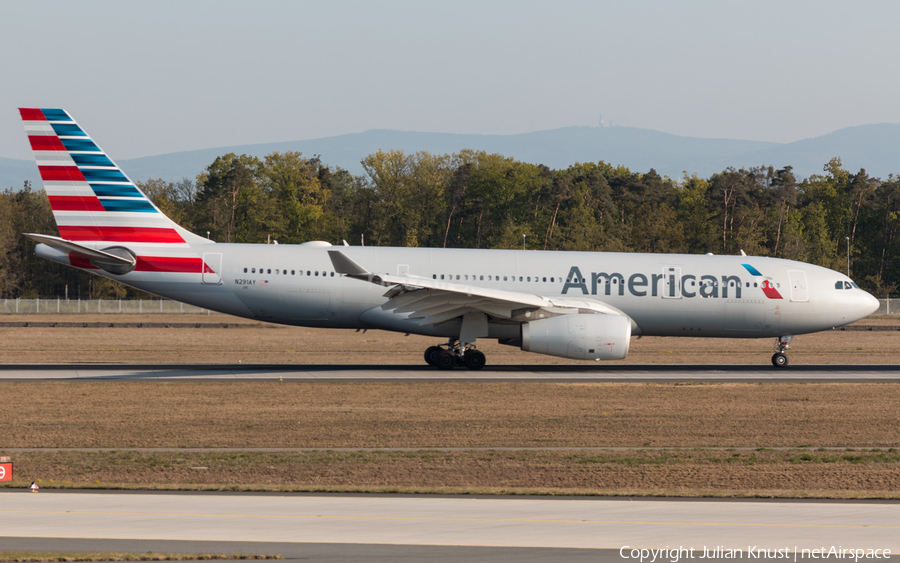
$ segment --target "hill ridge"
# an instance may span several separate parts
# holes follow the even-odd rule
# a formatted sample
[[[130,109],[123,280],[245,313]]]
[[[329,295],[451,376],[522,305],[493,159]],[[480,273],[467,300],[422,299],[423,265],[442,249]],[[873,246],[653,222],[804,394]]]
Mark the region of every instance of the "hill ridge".
[[[824,165],[833,157],[840,157],[845,167],[853,173],[864,167],[870,176],[885,178],[890,174],[900,173],[900,124],[882,122],[842,128],[824,135],[787,143],[693,137],[636,127],[595,127],[580,125],[513,134],[481,134],[426,132],[389,129],[371,129],[360,132],[313,139],[215,147],[118,160],[121,167],[137,182],[153,177],[175,182],[184,177],[193,178],[218,156],[231,152],[262,157],[271,152],[293,150],[308,156],[320,155],[324,164],[342,167],[355,174],[362,174],[361,159],[378,150],[426,151],[439,154],[457,152],[463,149],[482,150],[553,168],[564,168],[574,163],[604,161],[614,165],[623,165],[636,172],[646,172],[653,168],[660,174],[679,180],[685,172],[705,177],[730,167],[737,168],[764,165],[779,167],[791,165],[798,176],[804,177],[821,172]],[[33,161],[0,158],[0,188],[20,188],[26,179],[39,186],[39,176]]]

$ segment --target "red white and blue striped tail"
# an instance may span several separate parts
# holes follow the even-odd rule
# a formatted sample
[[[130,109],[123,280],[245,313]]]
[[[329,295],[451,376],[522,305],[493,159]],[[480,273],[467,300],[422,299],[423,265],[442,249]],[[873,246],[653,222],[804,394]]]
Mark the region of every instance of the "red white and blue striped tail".
[[[20,108],[20,112],[61,237],[65,241],[89,248],[125,247],[136,256],[136,270],[201,273],[206,266],[190,247],[190,243],[210,244],[208,240],[187,231],[165,216],[69,115],[62,109]],[[70,253],[70,262],[72,266],[94,268],[87,256]]]

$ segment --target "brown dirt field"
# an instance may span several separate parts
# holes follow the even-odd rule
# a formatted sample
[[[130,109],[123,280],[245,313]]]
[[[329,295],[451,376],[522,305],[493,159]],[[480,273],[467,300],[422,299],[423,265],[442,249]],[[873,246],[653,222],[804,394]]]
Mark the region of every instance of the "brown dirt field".
[[[647,451],[613,452],[560,451],[468,451],[452,452],[423,450],[412,452],[231,452],[25,452],[16,454],[17,486],[24,487],[35,478],[43,488],[141,488],[230,490],[327,491],[522,494],[579,494],[645,496],[693,496],[897,498],[900,481],[900,454],[895,450],[886,452],[742,451]]]
[[[222,315],[4,315],[1,320],[20,322],[187,323],[226,323],[239,325],[231,328],[82,328],[0,327],[0,363],[53,363],[86,362],[142,363],[239,363],[336,364],[423,364],[422,353],[430,345],[441,343],[440,339],[376,331],[358,332],[352,330],[314,329],[274,325]],[[607,362],[598,365],[671,363],[739,363],[768,364],[772,351],[773,339],[720,339],[648,337],[632,339],[630,357],[620,362]],[[900,331],[843,331],[837,330],[795,337],[791,354],[791,364],[887,364],[900,362]],[[488,356],[488,365],[519,364],[586,364],[576,361],[529,353],[485,339],[478,346]],[[898,319],[865,319],[859,324],[900,326]]]
[[[900,447],[900,384],[842,383],[701,384],[489,382],[160,382],[156,381],[72,382],[0,382],[4,407],[0,413],[0,447],[177,448],[340,448],[653,447]]]
[[[567,494],[900,498],[900,464],[895,451],[817,452],[814,448],[897,448],[900,444],[899,384],[759,384],[474,383],[124,382],[0,382],[0,455],[12,455],[18,481],[39,479],[43,487],[94,487]],[[337,363],[422,364],[421,353],[435,339],[371,331],[367,333],[277,326],[220,315],[36,315],[6,316],[4,321],[137,323],[145,322],[238,324],[231,328],[0,328],[0,363],[120,362],[125,363]],[[769,363],[772,341],[762,340],[634,338],[628,363]],[[833,331],[795,338],[791,363],[896,363],[900,358],[900,331]],[[479,344],[491,364],[579,363],[527,353],[489,341]],[[106,448],[179,448],[174,452],[72,452],[52,450],[59,447]],[[273,452],[191,452],[183,448],[282,448]],[[410,451],[333,452],[328,448],[414,448]],[[625,452],[548,449],[634,447]],[[865,319],[861,324],[896,326],[896,319]],[[548,448],[485,452],[468,448]],[[43,451],[2,452],[2,448],[49,448]],[[726,452],[702,448],[764,448]],[[427,448],[456,448],[460,451],[431,451]],[[307,453],[284,448],[315,448]]]
[[[900,415],[896,408],[900,384],[772,384],[512,383],[123,382],[3,382],[0,388],[6,406],[0,413],[0,454],[13,457],[18,487],[38,478],[42,487],[67,487],[476,493],[891,498],[900,497]],[[59,451],[60,447],[91,448],[180,448],[174,451]],[[328,448],[386,448],[381,451],[332,451]],[[232,451],[188,451],[184,448],[237,448]],[[612,447],[632,447],[624,451],[576,449]],[[6,451],[2,448],[48,448],[42,451]],[[540,448],[516,450],[472,450],[472,448]],[[240,448],[277,448],[273,451],[244,451]],[[316,448],[309,452],[284,448]]]

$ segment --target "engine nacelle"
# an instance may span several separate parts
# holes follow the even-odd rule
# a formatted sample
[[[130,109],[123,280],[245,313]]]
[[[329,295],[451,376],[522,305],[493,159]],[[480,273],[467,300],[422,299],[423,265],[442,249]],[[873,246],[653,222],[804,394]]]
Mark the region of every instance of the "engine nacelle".
[[[580,360],[617,360],[626,358],[630,346],[631,328],[631,319],[624,316],[605,314],[570,314],[523,323],[521,350]]]

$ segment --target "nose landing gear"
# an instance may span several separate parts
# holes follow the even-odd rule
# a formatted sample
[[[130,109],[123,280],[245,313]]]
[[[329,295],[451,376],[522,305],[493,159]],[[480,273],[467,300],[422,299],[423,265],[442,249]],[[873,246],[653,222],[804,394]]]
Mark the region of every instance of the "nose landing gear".
[[[776,352],[773,355],[771,360],[773,365],[779,368],[783,368],[787,366],[789,362],[787,356],[784,352],[791,349],[790,343],[792,339],[792,335],[785,335],[780,337],[776,340],[775,347]]]
[[[424,356],[425,361],[430,365],[444,370],[448,370],[452,369],[458,365],[463,366],[470,370],[480,370],[486,365],[486,358],[483,353],[474,348],[474,345],[461,347],[458,341],[451,339],[448,343],[446,348],[439,346],[432,346],[426,349]]]

